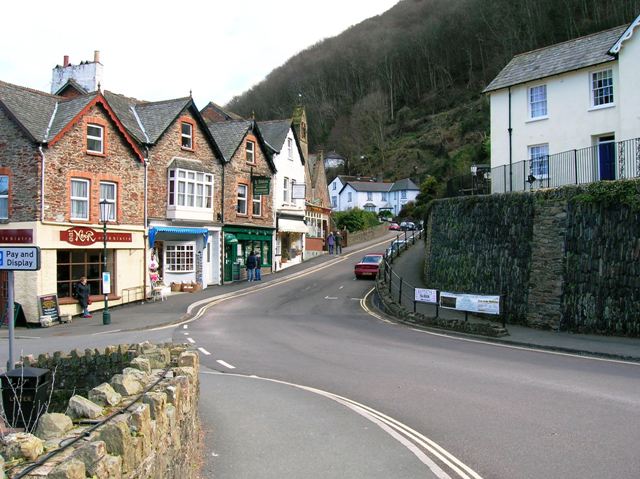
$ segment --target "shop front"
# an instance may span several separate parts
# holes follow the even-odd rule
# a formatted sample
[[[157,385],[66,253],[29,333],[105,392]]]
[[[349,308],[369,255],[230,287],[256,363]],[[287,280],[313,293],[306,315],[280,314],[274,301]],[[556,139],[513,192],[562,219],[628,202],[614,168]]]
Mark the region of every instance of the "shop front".
[[[272,257],[274,228],[225,225],[223,228],[224,246],[224,282],[229,282],[238,281],[246,279],[246,259],[252,251],[259,256],[262,272],[264,274],[272,271]]]
[[[276,249],[275,254],[275,269],[277,270],[286,268],[293,265],[301,263],[303,260],[305,248],[305,235],[309,232],[305,223],[304,210],[298,212],[290,212],[284,213],[278,212],[277,217]]]
[[[181,227],[162,225],[153,225],[148,230],[149,252],[148,263],[149,287],[156,287],[162,285],[166,286],[177,285],[196,285],[203,289],[212,284],[219,284],[219,262],[220,228],[212,227]]]

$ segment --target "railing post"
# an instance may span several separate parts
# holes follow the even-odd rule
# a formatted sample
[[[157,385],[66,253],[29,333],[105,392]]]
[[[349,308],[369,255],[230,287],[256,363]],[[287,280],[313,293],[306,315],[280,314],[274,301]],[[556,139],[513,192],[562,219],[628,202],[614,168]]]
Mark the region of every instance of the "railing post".
[[[577,153],[577,149],[575,149],[573,150],[574,154],[574,163],[575,181],[576,186],[578,183],[578,170]]]
[[[398,298],[398,302],[401,306],[402,304],[402,294],[403,278],[401,277],[400,276],[399,294]]]
[[[392,292],[392,278],[393,278],[392,274],[392,270],[390,267],[389,274],[389,293],[391,296]]]

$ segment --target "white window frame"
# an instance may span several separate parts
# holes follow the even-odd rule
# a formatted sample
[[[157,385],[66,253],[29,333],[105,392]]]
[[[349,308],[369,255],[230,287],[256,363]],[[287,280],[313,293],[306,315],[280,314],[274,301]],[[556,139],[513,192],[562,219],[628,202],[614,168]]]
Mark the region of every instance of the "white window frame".
[[[290,138],[287,139],[287,143],[288,159],[291,161],[293,161],[293,140]]]
[[[87,152],[91,153],[100,154],[104,154],[104,126],[98,124],[92,123],[88,123],[87,126],[86,139],[87,137]],[[90,148],[90,141],[98,142],[99,146],[99,149],[94,149]],[[90,128],[95,128],[99,130],[99,136],[93,135],[89,133]]]
[[[0,175],[0,183],[4,183],[4,179],[6,178],[6,190],[4,191],[0,190],[0,219],[8,219],[9,215],[9,199],[10,183],[10,179],[8,175]]]
[[[330,197],[332,198],[332,207],[335,208],[337,207],[337,197],[335,196]]]
[[[164,259],[163,266],[165,273],[186,273],[195,271],[195,257],[196,247],[195,242],[170,242],[166,241],[164,247]]]
[[[257,217],[261,217],[262,215],[262,195],[255,195],[255,193],[252,197],[252,216]],[[256,206],[258,211],[256,214]]]
[[[110,214],[108,220],[113,222],[117,220],[117,205],[118,191],[118,187],[117,183],[113,182],[108,182],[100,182],[100,202],[106,199],[112,206],[109,210]],[[103,186],[112,187],[113,191],[113,198],[107,197],[103,195]]]
[[[406,199],[407,197],[407,191],[405,190],[401,190],[400,193],[400,198],[402,199]]]
[[[352,201],[352,192],[348,192],[347,198],[349,203],[353,202]]]
[[[245,147],[246,161],[246,162],[251,164],[255,164],[255,142],[248,140],[247,139]]]
[[[373,199],[373,192],[367,192],[367,201],[372,201]]]
[[[288,177],[284,177],[283,184],[283,202],[285,203],[289,203],[290,201],[289,186],[289,179]]]
[[[91,185],[89,180],[81,178],[72,178],[71,180],[70,193],[69,191],[71,202],[71,209],[70,216],[72,220],[82,220],[84,221],[89,220],[90,208],[90,189]],[[84,183],[86,186],[86,196],[73,196],[73,184],[77,182],[78,183]],[[86,203],[86,216],[74,216],[74,203]]]
[[[528,156],[530,163],[529,171],[537,180],[549,178],[549,146],[547,142],[543,144],[537,144],[528,146]]]
[[[337,183],[334,182],[332,185],[332,190],[336,190]]]
[[[213,210],[214,178],[212,174],[179,168],[173,168],[168,171],[167,205],[171,208],[181,208],[200,211]]]
[[[388,201],[387,196],[388,193],[386,192],[381,192],[381,201]]]
[[[248,188],[247,184],[238,184],[237,193],[237,201],[236,212],[241,215],[247,215]],[[242,211],[240,208],[241,203],[244,205]],[[243,191],[243,193],[240,192]]]
[[[536,85],[528,88],[528,102],[529,120],[535,120],[548,118],[548,105],[547,84],[542,84],[540,85]]]
[[[193,126],[190,122],[182,121],[181,124],[181,148],[189,150],[193,150]],[[189,131],[185,133],[184,129],[185,125],[188,126]]]
[[[609,68],[610,69],[605,69],[591,72],[589,76],[590,86],[591,107],[595,109],[609,107],[615,105],[614,82],[613,69]],[[600,82],[606,81],[604,80],[608,80],[608,84],[603,86]],[[608,89],[610,89],[610,94],[608,95],[603,93]],[[609,95],[610,97],[610,101],[605,101]],[[600,103],[595,104],[598,101],[603,101]]]

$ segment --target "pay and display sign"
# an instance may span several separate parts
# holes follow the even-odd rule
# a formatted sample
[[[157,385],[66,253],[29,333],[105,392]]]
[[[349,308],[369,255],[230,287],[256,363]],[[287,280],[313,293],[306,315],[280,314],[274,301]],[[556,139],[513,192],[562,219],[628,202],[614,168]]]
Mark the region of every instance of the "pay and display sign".
[[[25,271],[35,271],[40,269],[40,247],[6,247],[0,246],[0,270]]]

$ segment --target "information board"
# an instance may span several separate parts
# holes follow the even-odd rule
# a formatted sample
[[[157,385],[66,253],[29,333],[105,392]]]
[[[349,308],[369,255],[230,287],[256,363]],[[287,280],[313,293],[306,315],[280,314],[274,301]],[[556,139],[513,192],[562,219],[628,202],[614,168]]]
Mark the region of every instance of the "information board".
[[[418,302],[429,303],[438,303],[437,296],[437,290],[433,289],[429,289],[415,288],[414,300]]]
[[[440,292],[440,307],[445,308],[463,311],[496,315],[500,314],[500,295],[486,295],[464,294],[445,292]]]
[[[25,271],[35,271],[40,269],[40,247],[8,247],[0,246],[0,270]]]
[[[306,184],[302,183],[295,183],[293,184],[292,185],[292,199],[305,199],[306,195]]]
[[[59,306],[57,294],[49,294],[51,295],[38,296],[41,313],[42,316],[47,315],[51,317],[53,321],[59,321],[60,319]]]

